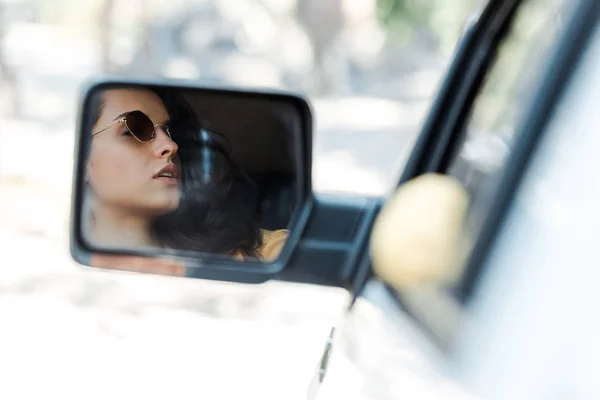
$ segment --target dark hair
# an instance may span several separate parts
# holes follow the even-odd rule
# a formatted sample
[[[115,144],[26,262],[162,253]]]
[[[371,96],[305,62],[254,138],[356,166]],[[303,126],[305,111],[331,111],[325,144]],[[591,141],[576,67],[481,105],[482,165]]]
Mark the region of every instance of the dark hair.
[[[230,144],[226,137],[206,128],[207,124],[202,122],[181,94],[171,89],[151,88],[161,99],[170,117],[169,129],[173,139],[179,146],[178,155],[181,163],[182,177],[182,193],[178,208],[173,211],[154,220],[151,226],[151,234],[160,244],[174,249],[225,254],[239,253],[245,256],[258,257],[258,250],[262,244],[262,235],[255,219],[258,208],[258,190],[252,181],[239,169],[230,156]],[[104,105],[101,97],[93,101],[93,121],[97,121],[100,117]]]

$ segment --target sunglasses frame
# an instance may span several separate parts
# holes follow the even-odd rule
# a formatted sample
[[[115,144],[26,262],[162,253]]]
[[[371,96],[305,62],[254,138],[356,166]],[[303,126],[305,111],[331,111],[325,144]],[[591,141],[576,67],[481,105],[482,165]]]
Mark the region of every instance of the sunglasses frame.
[[[167,135],[172,141],[172,136],[167,125],[165,124],[154,124],[152,120],[146,114],[139,110],[136,110],[129,112],[123,117],[106,127],[97,132],[93,133],[92,136],[93,137],[107,130],[120,123],[124,123],[130,134],[137,140],[141,143],[148,143],[153,141],[156,137],[156,128],[161,127]],[[130,128],[127,123],[127,117],[136,112],[139,112],[150,121],[153,125],[153,132],[151,138],[146,141],[141,140]]]

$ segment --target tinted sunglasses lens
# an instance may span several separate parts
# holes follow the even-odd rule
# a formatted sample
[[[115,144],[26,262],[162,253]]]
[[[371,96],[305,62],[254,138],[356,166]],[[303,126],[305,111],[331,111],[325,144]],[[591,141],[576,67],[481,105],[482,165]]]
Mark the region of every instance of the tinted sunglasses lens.
[[[139,140],[143,142],[147,142],[153,139],[154,135],[154,125],[150,119],[145,114],[140,111],[133,111],[126,116],[126,122],[127,126],[133,135]]]

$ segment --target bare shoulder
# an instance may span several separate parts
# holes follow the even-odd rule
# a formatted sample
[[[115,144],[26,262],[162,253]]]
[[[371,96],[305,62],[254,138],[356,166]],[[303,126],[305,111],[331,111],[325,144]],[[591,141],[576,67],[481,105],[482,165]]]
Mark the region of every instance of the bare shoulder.
[[[266,230],[262,230],[262,234],[263,244],[260,250],[260,254],[262,259],[269,261],[275,260],[279,255],[286,242],[289,235],[289,230],[285,229],[282,229],[273,231]]]

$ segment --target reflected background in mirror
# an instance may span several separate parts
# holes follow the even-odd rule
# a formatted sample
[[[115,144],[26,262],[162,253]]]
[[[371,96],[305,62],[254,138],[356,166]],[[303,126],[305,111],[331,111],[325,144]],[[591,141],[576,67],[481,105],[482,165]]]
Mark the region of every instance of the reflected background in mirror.
[[[302,134],[303,118],[297,107],[284,97],[249,95],[243,93],[200,89],[178,89],[135,85],[102,87],[89,94],[85,112],[85,129],[91,138],[85,164],[83,205],[81,219],[84,240],[94,249],[121,251],[151,249],[181,250],[224,255],[240,261],[257,261],[270,262],[277,259],[288,237],[292,215],[299,202],[295,140]]]

